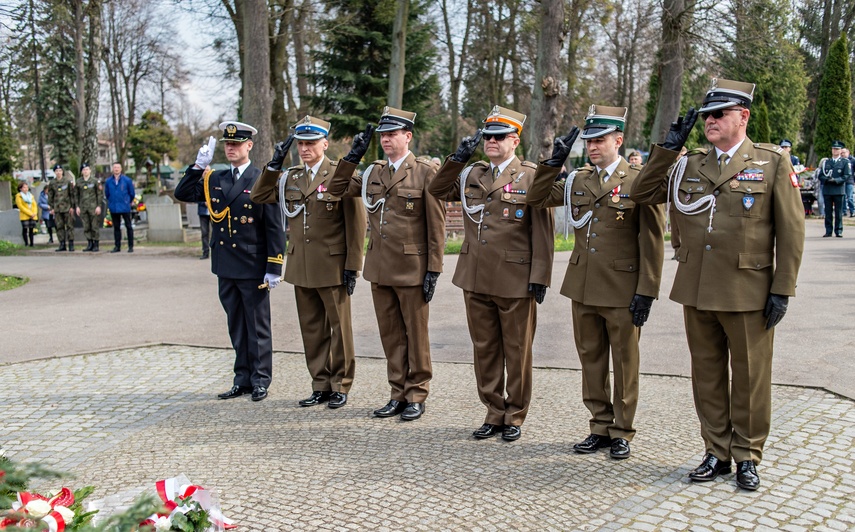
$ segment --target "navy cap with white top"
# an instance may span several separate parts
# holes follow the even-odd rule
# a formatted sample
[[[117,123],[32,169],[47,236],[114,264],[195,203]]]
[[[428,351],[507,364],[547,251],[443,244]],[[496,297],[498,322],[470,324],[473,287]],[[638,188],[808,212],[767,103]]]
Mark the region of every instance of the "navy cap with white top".
[[[222,142],[244,142],[252,139],[252,135],[257,134],[258,133],[257,129],[250,125],[241,122],[233,121],[227,121],[219,124],[219,128],[223,130],[223,137],[219,140]]]

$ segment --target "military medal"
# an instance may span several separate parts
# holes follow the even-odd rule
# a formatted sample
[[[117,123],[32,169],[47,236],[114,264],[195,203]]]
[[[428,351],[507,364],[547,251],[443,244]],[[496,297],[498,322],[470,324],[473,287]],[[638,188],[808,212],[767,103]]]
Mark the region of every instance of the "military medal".
[[[620,197],[617,195],[613,195],[611,198],[611,200],[613,203],[617,203],[620,201]]]
[[[578,206],[577,206],[572,209],[573,216],[574,218],[578,217],[580,210]]]
[[[321,200],[322,199],[324,198],[324,194],[321,192],[320,191],[317,195],[317,199]]]
[[[755,198],[753,196],[749,195],[745,195],[742,200],[743,205],[746,211],[751,209],[753,206],[755,202]]]
[[[730,188],[735,189],[739,187],[739,181],[736,179],[732,179],[730,182]]]
[[[619,196],[620,189],[620,185],[616,186],[611,192],[611,201],[614,203],[619,203],[620,199],[620,194]]]
[[[507,192],[506,191],[503,195],[503,199],[507,200],[511,198],[511,194]]]
[[[414,203],[411,201],[407,201],[405,205],[406,210],[413,210],[414,208]]]
[[[625,212],[623,211],[617,211],[616,216],[616,220],[621,221],[623,221]]]

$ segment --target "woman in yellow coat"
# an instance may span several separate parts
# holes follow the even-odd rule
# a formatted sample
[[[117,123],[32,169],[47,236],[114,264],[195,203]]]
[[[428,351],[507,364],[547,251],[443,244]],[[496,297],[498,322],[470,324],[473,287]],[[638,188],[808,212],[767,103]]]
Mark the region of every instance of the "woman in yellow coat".
[[[38,217],[38,209],[36,199],[29,191],[29,185],[25,182],[21,182],[18,187],[18,194],[16,194],[15,201],[19,211],[19,216],[22,226],[23,245],[33,247],[34,231]]]

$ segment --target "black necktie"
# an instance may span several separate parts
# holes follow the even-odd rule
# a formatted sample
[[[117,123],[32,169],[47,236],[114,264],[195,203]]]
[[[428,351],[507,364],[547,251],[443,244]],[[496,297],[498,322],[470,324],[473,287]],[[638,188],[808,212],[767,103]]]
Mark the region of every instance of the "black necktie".
[[[234,184],[239,178],[239,169],[235,167],[234,169],[233,167],[232,184]]]

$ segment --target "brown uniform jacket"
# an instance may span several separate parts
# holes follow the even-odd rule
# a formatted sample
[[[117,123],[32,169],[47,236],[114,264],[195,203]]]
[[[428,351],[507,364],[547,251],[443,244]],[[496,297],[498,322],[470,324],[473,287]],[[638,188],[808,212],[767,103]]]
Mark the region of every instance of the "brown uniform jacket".
[[[436,173],[436,165],[428,161],[417,160],[411,152],[391,177],[385,166],[389,163],[384,160],[375,161],[371,175],[355,174],[356,164],[340,160],[328,189],[331,194],[341,197],[361,197],[363,179],[367,181],[367,198],[372,203],[384,197],[386,203],[368,215],[369,227],[369,240],[363,274],[365,280],[387,286],[422,286],[427,271],[441,272],[445,240],[445,204],[427,193],[427,188]]]
[[[361,271],[362,267],[364,239],[366,224],[364,210],[358,199],[333,196],[326,190],[337,165],[325,156],[314,179],[310,182],[304,166],[293,166],[283,173],[266,168],[253,187],[250,199],[257,203],[279,203],[279,178],[286,179],[285,192],[285,202],[290,211],[296,210],[299,205],[305,205],[305,210],[290,219],[290,238],[286,256],[284,281],[305,288],[316,288],[340,285],[343,281],[343,270]]]
[[[678,303],[701,310],[741,312],[763,310],[769,293],[787,296],[795,295],[796,281],[804,245],[804,213],[798,185],[790,159],[777,145],[755,144],[746,138],[720,176],[715,150],[694,150],[687,155],[687,166],[679,189],[680,199],[685,203],[713,194],[716,200],[712,231],[708,231],[710,210],[692,216],[675,211],[675,222],[681,234],[681,244],[677,253],[678,267],[670,298]],[[654,145],[647,163],[630,190],[631,199],[643,204],[665,203],[667,194],[669,169],[677,157],[676,152]]]
[[[587,166],[578,170],[571,188],[570,210],[576,220],[593,210],[591,224],[575,230],[575,245],[560,293],[584,305],[608,307],[628,307],[636,294],[658,298],[664,255],[664,210],[661,205],[649,206],[638,205],[627,196],[630,188],[640,170],[639,166],[629,164],[622,159],[606,183],[602,183],[594,167]],[[559,169],[540,164],[528,194],[528,203],[538,207],[555,207],[564,205],[565,181],[555,182]],[[613,192],[619,186],[619,192]]]
[[[464,239],[453,280],[455,285],[467,291],[507,298],[519,298],[533,296],[527,287],[532,283],[550,286],[554,248],[554,224],[552,212],[547,209],[536,209],[528,204],[527,193],[534,178],[536,165],[529,162],[521,162],[516,156],[494,183],[489,164],[482,162],[474,163],[468,175],[464,192],[469,206],[484,205],[484,216],[479,237],[477,224],[464,213]],[[447,159],[429,188],[431,194],[446,201],[460,201],[460,175],[466,165]]]

